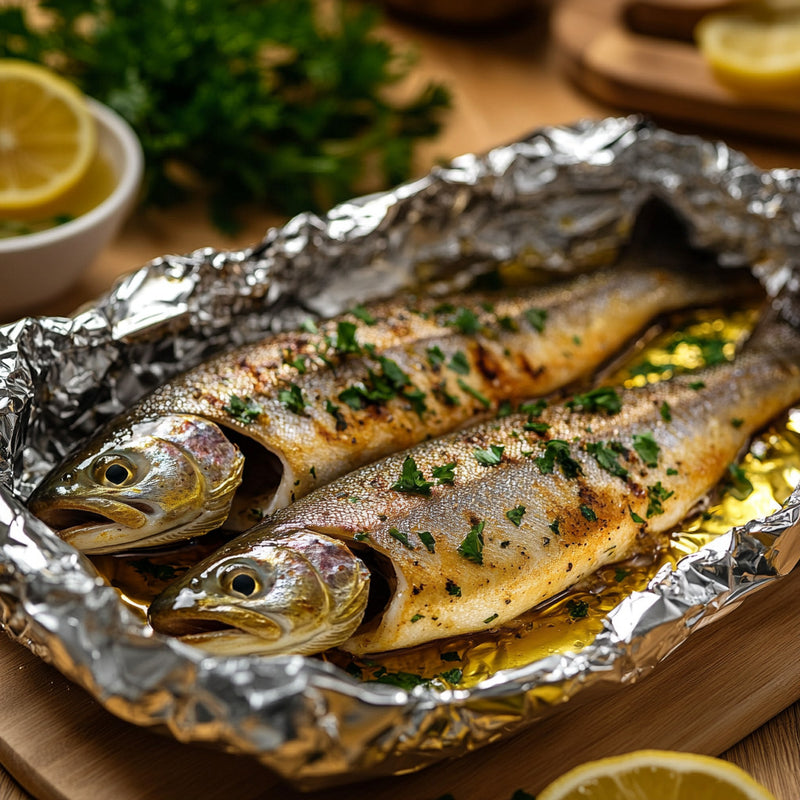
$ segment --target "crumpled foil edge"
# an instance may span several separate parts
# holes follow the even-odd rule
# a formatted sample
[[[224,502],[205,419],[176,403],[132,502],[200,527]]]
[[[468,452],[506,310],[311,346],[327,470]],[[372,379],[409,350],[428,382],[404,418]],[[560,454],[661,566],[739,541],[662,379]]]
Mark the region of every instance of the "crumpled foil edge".
[[[603,632],[582,652],[555,656],[497,674],[472,689],[440,692],[421,686],[409,692],[384,685],[360,683],[332,665],[302,656],[211,658],[140,625],[93,569],[90,562],[26,512],[22,502],[44,472],[76,442],[163,380],[225,346],[248,341],[313,313],[328,315],[375,296],[396,291],[421,277],[455,280],[510,259],[557,273],[604,263],[624,244],[640,207],[653,196],[662,199],[687,222],[693,245],[713,250],[723,265],[750,265],[773,296],[789,281],[800,254],[800,174],[787,170],[761,171],[721,143],[672,134],[634,116],[546,129],[482,156],[466,155],[412,183],[336,207],[324,218],[302,214],[252,248],[235,252],[202,251],[159,259],[126,277],[107,294],[71,318],[25,319],[0,329],[0,606],[6,632],[83,686],[112,712],[136,724],[163,726],[181,741],[206,741],[254,757],[297,785],[313,786],[414,769],[487,743],[540,719],[594,683],[629,683],[653,668],[696,629],[730,610],[750,594],[791,570],[800,556],[800,490],[775,514],[733,530],[654,576],[646,591],[631,594],[608,615]]]

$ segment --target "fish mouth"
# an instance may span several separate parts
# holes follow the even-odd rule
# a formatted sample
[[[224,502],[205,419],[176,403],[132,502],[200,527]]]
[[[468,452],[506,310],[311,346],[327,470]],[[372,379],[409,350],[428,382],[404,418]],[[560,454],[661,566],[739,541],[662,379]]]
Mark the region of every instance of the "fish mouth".
[[[31,502],[30,507],[31,512],[57,532],[60,538],[72,544],[84,539],[94,541],[105,532],[110,534],[109,528],[116,525],[127,529],[138,530],[144,528],[154,511],[153,507],[146,503],[122,503],[105,499],[97,500],[87,498],[79,500],[40,500]]]

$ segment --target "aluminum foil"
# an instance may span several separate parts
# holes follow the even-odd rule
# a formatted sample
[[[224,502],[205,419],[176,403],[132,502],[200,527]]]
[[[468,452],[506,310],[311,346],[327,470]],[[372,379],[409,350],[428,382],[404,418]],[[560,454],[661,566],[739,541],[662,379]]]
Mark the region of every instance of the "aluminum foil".
[[[655,196],[686,221],[693,246],[712,250],[724,266],[750,265],[773,297],[791,290],[800,253],[800,172],[760,170],[723,144],[675,134],[631,116],[545,129],[481,156],[465,155],[415,182],[335,207],[325,218],[302,214],[249,249],[235,252],[198,251],[188,256],[159,258],[123,279],[110,292],[69,318],[24,319],[0,329],[0,602],[6,631],[90,692],[112,712],[136,724],[165,727],[181,741],[205,741],[254,757],[300,787],[416,769],[477,747],[529,725],[596,683],[629,683],[653,668],[697,628],[727,612],[749,594],[791,570],[800,556],[800,489],[795,490],[779,512],[732,530],[672,566],[666,564],[645,589],[627,596],[605,619],[602,632],[580,652],[555,655],[496,674],[469,689],[440,690],[424,685],[408,691],[385,685],[361,683],[332,664],[303,656],[211,658],[177,641],[158,636],[134,617],[85,558],[27,513],[22,503],[42,476],[71,446],[160,382],[225,346],[246,342],[312,314],[328,315],[424,279],[459,284],[478,272],[509,261],[558,273],[605,263],[626,243],[640,208]]]

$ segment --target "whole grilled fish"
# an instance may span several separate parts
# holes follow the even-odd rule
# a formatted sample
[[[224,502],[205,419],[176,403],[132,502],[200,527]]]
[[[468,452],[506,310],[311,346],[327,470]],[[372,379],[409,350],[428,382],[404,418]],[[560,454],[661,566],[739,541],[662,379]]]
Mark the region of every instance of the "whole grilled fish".
[[[156,545],[204,533],[223,524],[227,530],[244,530],[268,514],[358,466],[456,428],[499,407],[500,403],[546,394],[595,370],[657,314],[694,304],[707,304],[754,289],[754,283],[729,271],[723,282],[718,275],[657,268],[620,267],[571,279],[555,286],[494,294],[463,294],[442,300],[396,300],[361,309],[308,330],[274,335],[262,342],[222,354],[162,386],[114,422],[49,475],[31,498],[30,508],[70,543],[89,554]]]
[[[735,361],[639,389],[600,388],[537,412],[538,407],[426,442],[358,470],[318,490],[221,548],[157,597],[149,610],[152,627],[216,653],[315,652],[335,644],[356,654],[385,651],[499,626],[568,587],[605,564],[623,559],[655,535],[673,528],[723,476],[752,434],[800,397],[800,335],[786,324],[776,322],[759,329]],[[368,580],[379,586],[366,617]],[[302,574],[303,586],[288,577]]]

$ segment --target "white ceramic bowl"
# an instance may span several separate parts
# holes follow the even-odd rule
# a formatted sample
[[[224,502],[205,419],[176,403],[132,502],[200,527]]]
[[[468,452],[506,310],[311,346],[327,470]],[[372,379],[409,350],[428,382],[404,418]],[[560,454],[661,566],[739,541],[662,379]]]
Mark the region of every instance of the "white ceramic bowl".
[[[23,235],[0,239],[0,319],[10,319],[11,315],[34,310],[36,305],[54,297],[70,287],[117,232],[136,201],[142,177],[144,158],[138,138],[125,120],[106,106],[90,98],[89,105],[98,127],[98,146],[110,165],[114,176],[114,189],[99,205],[70,221],[46,230]]]

